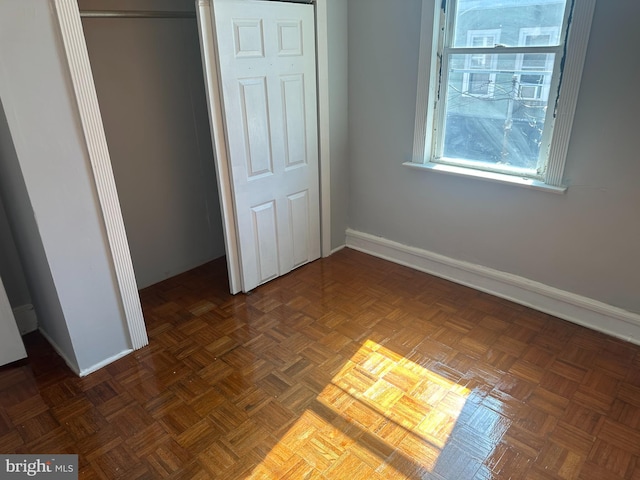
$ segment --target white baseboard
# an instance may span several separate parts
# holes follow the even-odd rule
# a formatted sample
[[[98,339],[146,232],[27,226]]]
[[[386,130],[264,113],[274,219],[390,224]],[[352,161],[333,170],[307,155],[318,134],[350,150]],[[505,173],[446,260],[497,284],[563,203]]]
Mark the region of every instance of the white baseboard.
[[[107,365],[112,363],[134,351],[133,349],[127,349],[92,366],[88,368],[80,370],[79,376],[82,377],[86,376],[102,368]]]
[[[30,333],[38,329],[38,322],[36,313],[32,304],[26,304],[12,309],[20,334],[23,335]]]
[[[43,329],[38,329],[43,336],[60,356],[71,370],[79,376],[82,377],[86,376],[115,361],[133,352],[133,349],[127,349],[115,355],[96,364],[84,369],[80,369],[76,362],[70,360],[62,350]]]
[[[336,253],[345,248],[346,248],[346,245],[343,244],[331,250],[330,255],[332,255]]]
[[[348,229],[346,233],[347,237],[347,247],[458,283],[514,302],[557,317],[630,342],[640,345],[640,315],[588,298],[518,276],[479,265],[458,260],[421,249],[404,245],[384,238]]]

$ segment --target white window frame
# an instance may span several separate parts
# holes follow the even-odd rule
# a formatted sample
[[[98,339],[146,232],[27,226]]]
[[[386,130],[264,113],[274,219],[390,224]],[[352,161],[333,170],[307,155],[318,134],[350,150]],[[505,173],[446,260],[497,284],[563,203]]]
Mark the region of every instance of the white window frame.
[[[474,54],[466,55],[465,62],[465,68],[466,72],[463,75],[463,94],[476,97],[489,98],[493,97],[495,88],[496,73],[489,73],[489,82],[487,86],[487,93],[482,94],[472,93],[472,80],[471,78],[474,72],[467,71],[474,69],[471,61]],[[500,42],[501,29],[487,29],[485,30],[469,30],[467,33],[467,44],[471,46],[474,38],[481,38],[485,39],[485,46],[494,46]],[[490,64],[486,69],[494,71],[497,70],[497,56],[489,54],[479,54],[485,58],[490,57]],[[487,72],[478,72],[482,74]]]
[[[514,184],[561,193],[567,189],[562,182],[571,131],[593,15],[596,0],[567,0],[568,5],[566,27],[561,33],[561,45],[556,56],[554,75],[550,87],[551,92],[557,91],[559,95],[550,97],[541,150],[542,164],[537,176],[514,169],[508,172],[495,170],[488,165],[483,169],[475,161],[473,165],[449,165],[437,162],[434,157],[443,121],[436,112],[442,75],[442,55],[445,30],[452,22],[446,23],[447,5],[455,0],[422,0],[421,35],[415,128],[412,160],[403,165],[411,167],[450,174],[474,177],[497,182]],[[496,46],[496,53],[508,53],[500,46]],[[524,53],[517,50],[512,53]]]

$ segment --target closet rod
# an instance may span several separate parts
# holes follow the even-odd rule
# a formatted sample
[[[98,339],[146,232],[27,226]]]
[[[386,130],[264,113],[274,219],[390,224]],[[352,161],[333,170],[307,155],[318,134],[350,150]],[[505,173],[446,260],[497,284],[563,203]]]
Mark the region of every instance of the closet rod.
[[[105,11],[89,10],[87,11],[81,11],[79,15],[83,18],[195,18],[195,12],[183,11],[128,11],[124,10],[116,11]]]

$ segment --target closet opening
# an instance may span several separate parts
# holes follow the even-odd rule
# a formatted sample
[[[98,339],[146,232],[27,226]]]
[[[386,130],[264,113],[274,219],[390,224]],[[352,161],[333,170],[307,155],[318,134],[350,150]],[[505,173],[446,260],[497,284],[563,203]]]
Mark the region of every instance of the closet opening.
[[[82,24],[95,84],[137,284],[139,290],[225,256],[225,249],[201,58],[197,23],[193,2],[165,1],[160,7],[173,10],[157,10],[154,3],[142,0],[122,2],[99,0],[79,0]],[[226,278],[226,263],[218,260],[214,265],[225,271],[220,279]]]

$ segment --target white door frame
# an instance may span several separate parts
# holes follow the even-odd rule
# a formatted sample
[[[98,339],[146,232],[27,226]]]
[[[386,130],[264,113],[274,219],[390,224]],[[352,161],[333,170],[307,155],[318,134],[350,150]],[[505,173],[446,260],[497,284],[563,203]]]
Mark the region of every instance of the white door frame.
[[[93,173],[112,258],[114,272],[118,285],[124,314],[128,327],[132,349],[138,349],[148,344],[148,339],[120,205],[118,197],[96,92],[81,21],[77,0],[54,0],[56,14],[66,55],[71,80]],[[315,0],[316,15],[319,139],[322,255],[326,257],[331,254],[330,235],[330,187],[328,62],[327,0]],[[236,233],[233,211],[228,205],[222,207],[223,218],[230,219],[228,231]],[[228,242],[227,252],[236,256],[230,265],[235,265],[239,273],[237,242]],[[231,181],[228,175],[218,177],[219,184],[226,182],[230,189]],[[230,288],[235,294],[238,290],[236,283],[232,283],[230,271]],[[198,10],[203,3],[211,4],[206,0],[198,0]],[[239,280],[238,275],[233,277]]]

